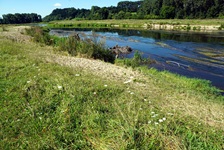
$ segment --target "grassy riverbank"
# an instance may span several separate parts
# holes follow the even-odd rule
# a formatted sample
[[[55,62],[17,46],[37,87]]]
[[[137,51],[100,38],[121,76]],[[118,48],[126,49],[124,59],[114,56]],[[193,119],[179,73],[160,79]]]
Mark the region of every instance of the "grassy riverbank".
[[[163,30],[186,31],[209,32],[215,31],[224,30],[224,20],[222,19],[170,19],[160,19],[140,20],[130,20],[132,19],[124,20],[79,20],[75,19],[73,20],[53,21],[49,23],[50,28],[51,27],[67,27],[65,28],[72,27],[92,28],[91,27],[97,28],[95,27],[102,28],[121,28],[140,29]]]
[[[187,78],[167,72],[159,72],[154,69],[138,68],[134,69],[118,66],[100,61],[71,57],[64,53],[56,51],[53,47],[32,43],[30,37],[20,34],[22,30],[20,27],[6,27],[7,31],[0,31],[0,100],[1,105],[0,112],[1,116],[0,133],[0,149],[212,149],[223,149],[224,128],[224,97],[217,95],[218,90],[211,86],[207,81]]]

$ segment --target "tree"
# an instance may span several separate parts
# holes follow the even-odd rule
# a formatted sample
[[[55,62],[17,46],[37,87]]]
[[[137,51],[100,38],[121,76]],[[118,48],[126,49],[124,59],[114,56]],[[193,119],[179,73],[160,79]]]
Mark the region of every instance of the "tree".
[[[169,19],[173,19],[175,16],[175,8],[171,6],[162,6],[160,13],[160,15],[162,18]]]

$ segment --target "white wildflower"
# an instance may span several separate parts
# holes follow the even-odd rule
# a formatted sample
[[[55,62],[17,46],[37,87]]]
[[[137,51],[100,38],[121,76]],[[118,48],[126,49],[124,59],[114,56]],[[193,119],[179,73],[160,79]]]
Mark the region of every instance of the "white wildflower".
[[[108,85],[104,85],[104,87],[108,87]]]
[[[155,125],[158,125],[160,123],[156,122],[155,121]]]
[[[164,120],[163,119],[159,119],[159,121],[161,124]]]
[[[62,89],[62,86],[59,85],[57,86],[59,90]]]
[[[164,117],[163,120],[164,121],[167,119]]]
[[[148,100],[144,99],[145,102]]]
[[[74,75],[77,77],[81,75],[79,74]]]
[[[148,124],[151,124],[151,121],[148,121]]]
[[[32,81],[27,81],[27,83],[30,83]]]
[[[135,93],[133,92],[129,93],[132,95]]]
[[[151,114],[155,114],[155,112],[151,112]]]
[[[96,95],[98,93],[95,92],[92,94]]]
[[[152,117],[154,118],[158,116],[158,114],[154,114]]]

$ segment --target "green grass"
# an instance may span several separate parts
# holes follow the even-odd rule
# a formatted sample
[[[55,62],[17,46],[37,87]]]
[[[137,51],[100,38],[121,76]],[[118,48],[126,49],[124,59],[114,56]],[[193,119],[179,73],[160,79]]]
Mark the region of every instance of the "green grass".
[[[135,69],[144,74],[144,78],[134,79],[133,83],[125,84],[118,80],[114,79],[109,80],[82,69],[63,66],[55,63],[50,63],[45,59],[47,55],[53,55],[52,48],[32,43],[20,43],[11,41],[0,36],[0,106],[0,149],[113,149],[220,149],[224,149],[223,140],[224,136],[223,121],[223,113],[224,101],[222,96],[217,95],[217,89],[211,88],[209,83],[205,81],[187,78],[172,74],[168,72],[160,72],[154,69],[138,68]],[[146,86],[139,86],[144,83]]]
[[[208,29],[204,29],[204,26],[213,26],[213,30],[218,31],[218,30],[222,30],[222,27],[224,23],[223,19],[158,19],[138,20],[129,19],[121,20],[81,20],[73,19],[73,20],[53,21],[48,24],[49,27],[54,27],[59,28],[57,27],[64,28],[62,27],[69,28],[75,28],[73,27],[80,28],[110,28],[110,27],[115,28],[119,28],[140,29],[145,29],[145,25],[147,24],[148,28],[152,28],[152,25],[159,24],[161,29],[165,29],[168,28],[164,26],[169,25],[177,25],[175,26],[174,26],[174,30],[195,31],[202,31],[202,29],[206,30]],[[186,25],[186,29],[182,29],[184,25],[185,27]]]

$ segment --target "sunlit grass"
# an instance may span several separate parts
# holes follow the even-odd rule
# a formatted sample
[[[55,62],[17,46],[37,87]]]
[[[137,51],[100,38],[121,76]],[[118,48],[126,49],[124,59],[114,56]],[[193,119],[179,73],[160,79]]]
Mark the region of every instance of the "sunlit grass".
[[[113,20],[115,19],[107,20],[77,20],[73,19],[75,20],[69,20],[57,21],[53,21],[49,23],[67,24],[74,24],[78,23],[83,24],[94,24],[92,23],[101,24],[120,24],[137,25],[141,25],[147,23],[164,24],[169,24],[174,25],[172,24],[181,25],[215,25],[219,25],[224,24],[224,20],[222,19],[157,19],[139,20],[130,19],[120,20]]]
[[[47,61],[47,55],[54,55],[52,47],[48,47],[30,42],[29,44],[16,42],[0,37],[0,102],[1,106],[0,113],[0,149],[212,149],[223,149],[223,145],[224,131],[223,127],[224,101],[222,96],[217,95],[218,90],[210,87],[209,83],[205,81],[186,78],[167,72],[160,72],[154,69],[138,68],[135,69],[144,75],[142,79],[131,78],[123,83],[117,79],[106,79],[84,69],[65,66]]]

